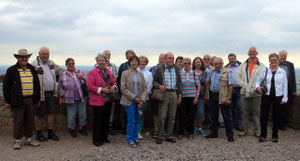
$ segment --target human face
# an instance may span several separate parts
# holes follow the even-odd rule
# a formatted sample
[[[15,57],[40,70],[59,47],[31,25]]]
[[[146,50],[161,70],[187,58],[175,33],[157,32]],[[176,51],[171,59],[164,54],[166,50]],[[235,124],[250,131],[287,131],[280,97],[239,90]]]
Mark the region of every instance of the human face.
[[[106,65],[107,62],[106,62],[105,58],[101,57],[99,58],[98,58],[97,62],[98,66],[100,69],[104,69]]]
[[[204,63],[207,68],[210,64],[211,62],[211,59],[209,55],[205,55],[203,58]]]
[[[187,60],[185,60],[183,64],[184,64],[184,70],[188,72],[190,71],[191,67],[191,61]]]
[[[22,67],[26,67],[26,66],[28,63],[29,57],[31,56],[17,56],[18,61],[20,66]]]
[[[130,52],[128,52],[126,56],[127,61],[128,60],[133,56],[136,55],[134,53]]]
[[[174,55],[172,54],[167,54],[166,59],[165,57],[166,64],[168,67],[172,67],[174,64]]]
[[[178,59],[176,63],[176,66],[177,64],[180,68],[181,70],[183,67],[183,63],[181,59]]]
[[[228,58],[229,62],[231,65],[235,65],[236,63],[236,57],[234,56],[229,56]]]
[[[139,58],[140,62],[139,68],[141,69],[145,69],[146,65],[146,61],[144,59],[140,59]]]
[[[111,54],[109,50],[105,50],[104,53],[107,57],[108,60],[110,60]]]
[[[133,59],[130,63],[130,67],[133,69],[137,69],[138,65],[138,61],[135,59]]]
[[[40,51],[39,55],[40,59],[45,63],[48,62],[50,56],[50,52],[49,49],[45,48],[44,48]]]
[[[220,70],[223,66],[223,64],[222,59],[218,58],[217,57],[214,61],[214,66],[216,70]]]
[[[271,57],[269,60],[270,66],[274,67],[278,66],[278,61],[277,57]]]
[[[251,47],[248,52],[248,55],[250,59],[253,59],[257,57],[258,53],[256,48],[255,47]]]
[[[287,53],[282,51],[282,52],[279,53],[279,62],[282,63],[286,62],[287,54]]]
[[[195,63],[195,68],[197,69],[201,69],[202,65],[202,63],[200,59],[196,59],[194,63]]]
[[[75,69],[75,62],[73,60],[69,60],[66,65],[68,71],[73,72]]]
[[[165,63],[165,58],[164,54],[161,54],[159,57],[159,63],[160,65]]]

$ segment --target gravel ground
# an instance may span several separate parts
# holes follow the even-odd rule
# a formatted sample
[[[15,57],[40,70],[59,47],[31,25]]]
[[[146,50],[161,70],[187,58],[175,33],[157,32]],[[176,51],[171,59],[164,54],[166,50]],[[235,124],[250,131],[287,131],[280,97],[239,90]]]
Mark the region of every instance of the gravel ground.
[[[279,135],[280,137],[279,143],[275,144],[268,138],[266,142],[260,144],[254,136],[237,137],[237,131],[234,131],[236,135],[234,143],[229,143],[225,136],[225,130],[221,127],[219,137],[220,138],[208,140],[201,136],[195,136],[194,140],[189,140],[186,138],[179,140],[174,144],[164,141],[163,144],[157,145],[153,139],[149,135],[145,136],[141,146],[135,149],[131,148],[127,145],[125,135],[118,134],[113,136],[109,136],[111,143],[100,147],[95,147],[92,143],[90,130],[88,136],[82,136],[80,135],[76,138],[71,138],[68,133],[58,133],[62,139],[59,142],[51,141],[41,143],[40,147],[36,148],[24,146],[19,150],[15,150],[12,148],[13,144],[12,134],[0,134],[0,161],[12,161],[16,160],[29,161],[37,160],[41,161],[46,160],[85,160],[89,161],[100,160],[149,160],[153,161],[160,160],[248,160],[269,160],[300,160],[300,131],[289,129],[286,131],[280,131]]]

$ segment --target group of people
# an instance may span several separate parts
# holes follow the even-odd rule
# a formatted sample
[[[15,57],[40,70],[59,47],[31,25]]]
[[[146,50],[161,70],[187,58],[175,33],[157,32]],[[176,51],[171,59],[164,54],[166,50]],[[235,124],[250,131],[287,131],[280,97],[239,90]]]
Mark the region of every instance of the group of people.
[[[93,110],[93,142],[95,146],[102,146],[106,143],[110,143],[107,135],[114,132],[113,124],[116,109],[120,108],[120,117],[122,128],[127,137],[128,145],[133,148],[141,145],[143,125],[145,113],[150,111],[153,118],[153,130],[152,135],[157,144],[162,144],[164,137],[167,142],[176,143],[174,131],[178,131],[177,139],[182,139],[187,132],[187,139],[192,140],[198,134],[209,139],[218,138],[218,128],[224,124],[227,138],[229,142],[234,142],[234,135],[233,128],[239,131],[238,136],[244,136],[248,134],[248,119],[252,114],[253,126],[253,135],[259,138],[259,142],[264,142],[267,137],[267,126],[271,104],[273,120],[272,139],[274,143],[278,142],[278,129],[285,130],[285,121],[288,105],[291,101],[292,96],[296,94],[296,86],[294,66],[291,62],[286,61],[287,52],[283,50],[279,54],[273,53],[269,55],[269,64],[267,68],[258,58],[258,53],[256,47],[251,47],[248,52],[249,58],[243,62],[238,61],[234,52],[228,55],[229,63],[224,66],[223,58],[206,55],[202,57],[195,57],[192,62],[191,58],[179,56],[175,59],[174,55],[170,52],[159,55],[158,64],[147,70],[146,67],[149,62],[148,58],[144,55],[137,56],[133,50],[127,50],[125,54],[127,61],[121,64],[119,70],[110,60],[111,54],[108,49],[96,56],[96,65],[87,75],[75,67],[75,61],[72,57],[65,60],[66,70],[59,66],[49,59],[50,51],[46,46],[39,49],[39,54],[32,63],[27,63],[31,55],[26,49],[21,49],[14,55],[18,62],[7,70],[3,84],[3,92],[7,107],[13,109],[14,123],[13,137],[15,138],[14,149],[21,149],[21,137],[26,136],[25,145],[36,147],[40,144],[32,140],[34,125],[36,132],[36,140],[43,142],[49,139],[59,141],[60,139],[53,130],[55,120],[54,95],[57,91],[60,105],[66,105],[70,135],[76,138],[78,132],[83,135],[88,135],[86,127],[87,122],[86,109],[87,97],[89,104]],[[48,136],[44,136],[42,132],[42,117],[47,117]],[[203,127],[204,120],[211,132],[207,135]],[[78,112],[79,130],[76,129],[76,116]]]

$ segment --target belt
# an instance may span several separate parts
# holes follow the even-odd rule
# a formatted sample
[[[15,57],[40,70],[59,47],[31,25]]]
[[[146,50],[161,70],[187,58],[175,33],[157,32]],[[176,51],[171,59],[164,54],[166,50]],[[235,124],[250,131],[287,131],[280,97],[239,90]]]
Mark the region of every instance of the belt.
[[[175,92],[177,90],[173,89],[166,89],[166,91],[171,92]]]

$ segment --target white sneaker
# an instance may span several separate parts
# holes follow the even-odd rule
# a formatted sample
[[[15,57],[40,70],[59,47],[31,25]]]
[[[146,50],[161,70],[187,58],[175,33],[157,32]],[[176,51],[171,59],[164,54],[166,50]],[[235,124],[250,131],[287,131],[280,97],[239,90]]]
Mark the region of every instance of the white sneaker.
[[[14,143],[13,149],[14,148],[15,150],[19,150],[21,147],[21,141],[20,140],[16,140]]]
[[[143,139],[143,137],[141,133],[138,133],[138,139],[141,140]]]

